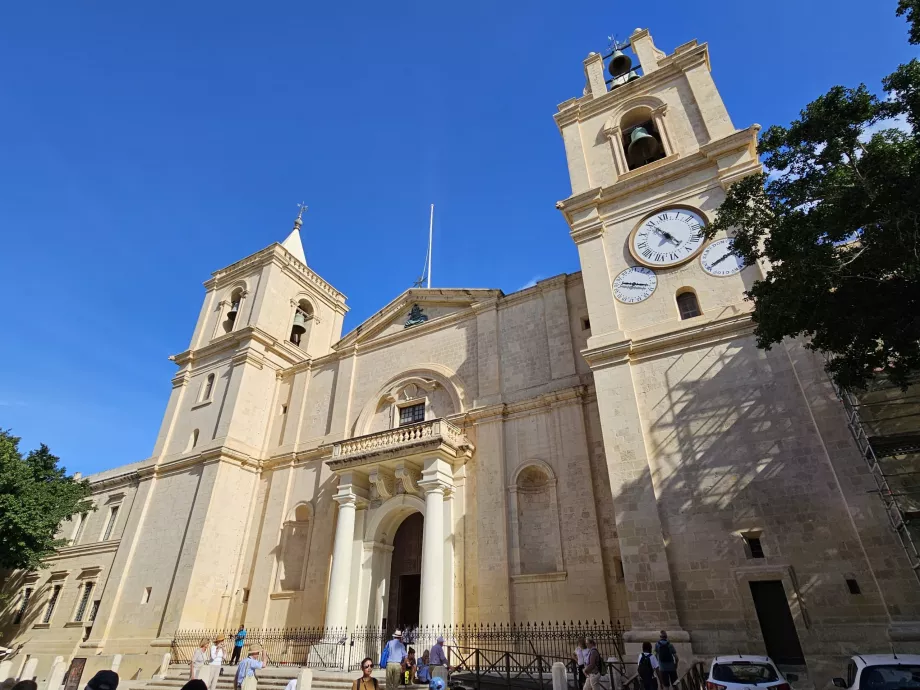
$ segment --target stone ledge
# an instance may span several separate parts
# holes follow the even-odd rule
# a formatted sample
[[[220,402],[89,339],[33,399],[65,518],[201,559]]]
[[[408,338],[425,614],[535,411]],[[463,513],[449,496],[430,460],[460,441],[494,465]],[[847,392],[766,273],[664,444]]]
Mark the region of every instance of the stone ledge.
[[[546,582],[550,582],[563,581],[567,579],[567,571],[557,571],[555,572],[541,573],[512,575],[511,579],[514,584],[526,584]]]

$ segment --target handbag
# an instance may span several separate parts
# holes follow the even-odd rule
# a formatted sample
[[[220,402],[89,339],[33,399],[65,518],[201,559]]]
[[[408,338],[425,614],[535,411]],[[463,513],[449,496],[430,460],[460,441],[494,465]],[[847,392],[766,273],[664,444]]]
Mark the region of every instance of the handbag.
[[[389,644],[385,645],[381,654],[380,663],[380,667],[385,669],[388,661],[389,655]]]

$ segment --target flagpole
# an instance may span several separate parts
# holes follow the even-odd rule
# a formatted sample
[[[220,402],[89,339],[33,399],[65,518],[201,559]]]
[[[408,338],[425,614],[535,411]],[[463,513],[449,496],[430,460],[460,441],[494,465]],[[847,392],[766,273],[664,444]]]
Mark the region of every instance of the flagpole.
[[[427,284],[427,288],[431,289],[431,271],[432,253],[433,231],[433,224],[434,204],[431,204],[430,214],[429,237]]]

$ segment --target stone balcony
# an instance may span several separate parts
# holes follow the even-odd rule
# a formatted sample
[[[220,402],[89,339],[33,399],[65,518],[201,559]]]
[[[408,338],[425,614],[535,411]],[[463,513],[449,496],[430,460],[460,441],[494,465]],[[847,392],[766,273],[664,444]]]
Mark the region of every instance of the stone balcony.
[[[465,462],[472,454],[474,447],[460,429],[445,419],[435,419],[349,439],[333,444],[332,459],[326,462],[332,470],[341,470],[366,465],[372,465],[392,460],[416,460],[434,456],[444,459],[452,465]]]

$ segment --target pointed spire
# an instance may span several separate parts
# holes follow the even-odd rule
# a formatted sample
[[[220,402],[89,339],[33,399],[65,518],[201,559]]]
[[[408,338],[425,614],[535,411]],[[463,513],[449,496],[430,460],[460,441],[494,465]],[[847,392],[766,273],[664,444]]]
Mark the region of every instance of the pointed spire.
[[[294,222],[292,231],[282,243],[282,247],[289,251],[294,257],[306,265],[306,259],[300,235],[300,229],[302,226],[302,217],[303,213],[308,207],[301,202],[298,206],[299,210],[298,214]]]

